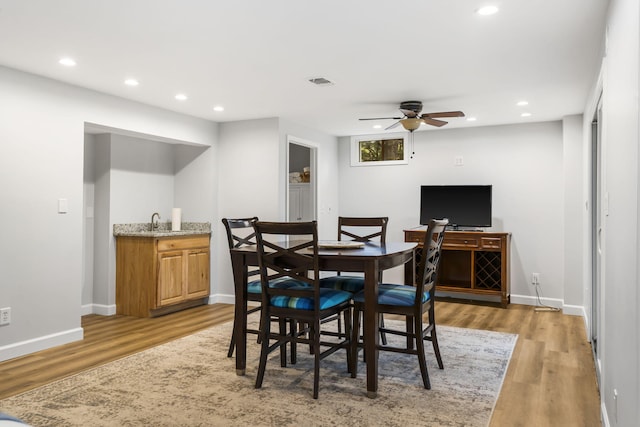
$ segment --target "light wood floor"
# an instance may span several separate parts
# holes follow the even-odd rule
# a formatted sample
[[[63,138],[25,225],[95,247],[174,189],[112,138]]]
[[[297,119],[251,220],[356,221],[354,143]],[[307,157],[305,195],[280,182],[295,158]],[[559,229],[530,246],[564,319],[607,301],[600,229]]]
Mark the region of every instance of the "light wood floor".
[[[436,314],[439,324],[520,334],[491,423],[493,427],[516,426],[600,426],[599,398],[591,349],[586,337],[583,320],[575,316],[568,316],[555,312],[535,312],[533,307],[513,304],[507,309],[481,304],[437,301]],[[122,316],[106,316],[91,315],[83,317],[84,340],[0,363],[0,399],[20,393],[64,377],[233,319],[233,306],[218,304],[195,308],[153,319],[144,319]]]

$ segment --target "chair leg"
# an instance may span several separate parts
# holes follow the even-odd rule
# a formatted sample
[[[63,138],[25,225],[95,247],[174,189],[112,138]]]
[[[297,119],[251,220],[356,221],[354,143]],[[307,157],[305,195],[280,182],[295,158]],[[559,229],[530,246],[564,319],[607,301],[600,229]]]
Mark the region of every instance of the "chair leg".
[[[320,364],[320,358],[321,354],[320,347],[320,322],[316,319],[313,324],[313,330],[309,333],[313,335],[314,351],[314,375],[313,398],[318,400],[319,386]]]
[[[420,369],[424,387],[426,389],[431,389],[431,387],[428,373],[425,354],[424,341],[422,338],[422,330],[421,319],[418,315],[414,317],[415,322],[414,327],[414,331],[419,331],[414,334],[419,362]]]
[[[386,333],[382,331],[380,331],[380,335],[381,341],[383,345],[387,345],[387,342]],[[385,327],[384,322],[384,318],[382,313],[380,313],[379,316],[379,326],[380,328],[384,328]]]
[[[286,354],[286,343],[282,345],[280,345],[280,351],[281,367],[286,367],[287,365]],[[287,327],[286,323],[286,319],[282,318],[280,318],[278,324],[279,322],[279,332],[280,336],[285,336]]]
[[[352,379],[357,377],[358,351],[359,340],[360,318],[360,310],[354,307],[352,320],[351,341],[351,370],[350,370]]]
[[[255,388],[261,388],[263,382],[269,350],[269,341],[270,327],[271,323],[268,319],[264,322],[261,335],[261,350],[258,370],[256,378]]]
[[[236,338],[234,333],[232,332],[232,334],[231,338],[227,355],[229,358],[233,356],[233,354],[235,347],[235,340]],[[234,323],[232,331],[236,331],[235,330],[236,328],[235,321],[234,319]]]
[[[347,355],[347,372],[352,374],[352,348],[353,344],[352,337],[351,310],[346,310],[343,312],[345,327],[345,339],[347,339],[347,347],[345,348]]]
[[[434,323],[432,326],[431,335],[431,339],[433,346],[434,351],[437,361],[440,370],[444,368],[443,363],[440,352],[437,338],[436,327]]]
[[[291,364],[294,365],[297,363],[297,341],[296,341],[298,333],[297,328],[298,322],[294,320],[290,320],[290,327],[292,339],[291,344]]]

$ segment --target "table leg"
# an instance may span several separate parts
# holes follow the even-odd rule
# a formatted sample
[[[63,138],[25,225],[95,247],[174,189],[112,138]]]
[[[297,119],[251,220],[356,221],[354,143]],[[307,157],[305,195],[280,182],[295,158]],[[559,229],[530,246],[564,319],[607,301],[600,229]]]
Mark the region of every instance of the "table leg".
[[[240,376],[245,375],[246,367],[246,332],[247,328],[245,315],[247,308],[247,274],[244,256],[240,254],[232,254],[232,265],[234,281],[235,293],[234,329],[232,333],[234,334],[236,358],[236,374]]]
[[[378,287],[379,268],[377,260],[373,260],[366,264],[364,273],[365,275],[365,296],[363,320],[363,331],[366,362],[367,378],[367,397],[374,398],[377,396],[378,382],[378,373],[379,317],[377,313]]]

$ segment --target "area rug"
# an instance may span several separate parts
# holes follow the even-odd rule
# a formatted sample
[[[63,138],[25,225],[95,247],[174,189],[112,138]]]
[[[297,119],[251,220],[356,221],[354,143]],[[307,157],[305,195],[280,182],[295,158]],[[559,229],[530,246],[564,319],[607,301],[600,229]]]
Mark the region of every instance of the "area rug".
[[[380,352],[378,398],[366,398],[366,366],[359,361],[358,377],[354,379],[347,373],[345,353],[340,351],[322,361],[319,400],[312,399],[313,359],[307,350],[300,348],[297,365],[281,368],[277,351],[269,361],[262,389],[254,389],[259,350],[252,335],[248,344],[247,372],[245,376],[235,375],[235,360],[226,356],[232,325],[227,323],[159,346],[4,400],[0,401],[0,411],[13,415],[36,427],[53,426],[387,426],[488,426],[518,335],[477,330],[438,326],[440,347],[445,369],[438,369],[430,343],[427,352],[432,390],[423,389],[416,355]],[[389,326],[402,323],[386,320]]]

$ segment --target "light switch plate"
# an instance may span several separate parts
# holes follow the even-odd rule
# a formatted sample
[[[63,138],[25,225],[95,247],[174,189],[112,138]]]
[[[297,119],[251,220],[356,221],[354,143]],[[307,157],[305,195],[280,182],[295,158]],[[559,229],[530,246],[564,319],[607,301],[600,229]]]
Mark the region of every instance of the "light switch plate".
[[[63,214],[68,212],[68,199],[60,198],[62,199],[58,199],[58,213]]]

